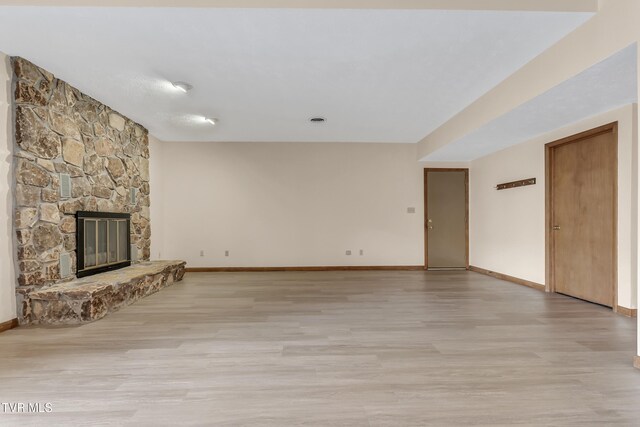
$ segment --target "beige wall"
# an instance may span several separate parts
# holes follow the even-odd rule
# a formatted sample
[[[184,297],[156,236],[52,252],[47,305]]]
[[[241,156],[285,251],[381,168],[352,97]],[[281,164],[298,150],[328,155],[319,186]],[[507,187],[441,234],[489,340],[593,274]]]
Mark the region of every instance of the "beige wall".
[[[618,222],[618,302],[622,307],[636,308],[637,256],[637,240],[634,236],[637,219],[637,211],[634,207],[637,191],[637,164],[634,160],[635,147],[634,130],[636,120],[634,106],[629,105],[546,134],[527,142],[501,151],[472,162],[470,166],[470,263],[475,266],[544,284],[545,280],[545,213],[544,144],[586,130],[615,121],[619,123]],[[533,177],[537,178],[537,185],[529,187],[500,191],[493,189],[497,183]]]
[[[164,221],[154,226],[154,257],[161,251],[164,258],[180,258],[188,260],[188,267],[241,266],[423,265],[423,233],[422,168],[416,162],[416,144],[244,143],[162,143],[162,156],[152,153],[152,163],[162,170],[164,201],[153,198],[154,209],[163,209]],[[152,198],[158,193],[152,178]],[[407,207],[415,207],[415,214],[407,213]],[[159,235],[164,237],[161,246],[157,247]],[[230,251],[230,257],[224,257],[225,249]],[[346,250],[352,250],[352,256],[345,255]],[[199,256],[202,249],[206,256]]]
[[[12,187],[13,183],[12,172],[13,130],[11,103],[11,79],[12,73],[9,58],[0,52],[0,198],[1,202],[0,207],[0,248],[0,323],[16,318],[16,309],[15,288],[16,282],[13,243],[13,202]]]

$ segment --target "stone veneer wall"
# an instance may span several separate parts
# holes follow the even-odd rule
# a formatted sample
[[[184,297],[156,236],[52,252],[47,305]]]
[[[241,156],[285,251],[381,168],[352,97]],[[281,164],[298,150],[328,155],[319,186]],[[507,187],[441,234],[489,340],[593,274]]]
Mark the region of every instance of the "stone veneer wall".
[[[14,74],[16,139],[14,148],[15,188],[15,231],[18,267],[18,312],[21,320],[28,316],[25,295],[32,291],[75,278],[76,258],[76,221],[74,215],[78,210],[131,213],[131,242],[137,246],[140,260],[148,260],[150,256],[149,148],[147,130],[42,69],[21,58],[12,58]],[[60,173],[70,174],[72,183],[71,198],[60,199]],[[70,253],[73,274],[62,278],[59,266],[60,253]],[[129,204],[130,188],[138,188],[135,204]]]

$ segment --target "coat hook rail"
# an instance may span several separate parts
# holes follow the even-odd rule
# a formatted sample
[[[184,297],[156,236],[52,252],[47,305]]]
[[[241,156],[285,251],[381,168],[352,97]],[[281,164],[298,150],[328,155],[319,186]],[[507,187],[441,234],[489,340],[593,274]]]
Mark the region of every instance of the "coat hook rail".
[[[530,179],[526,179],[505,183],[499,184],[495,187],[497,190],[501,190],[519,187],[527,186],[536,184],[536,178],[528,178]]]

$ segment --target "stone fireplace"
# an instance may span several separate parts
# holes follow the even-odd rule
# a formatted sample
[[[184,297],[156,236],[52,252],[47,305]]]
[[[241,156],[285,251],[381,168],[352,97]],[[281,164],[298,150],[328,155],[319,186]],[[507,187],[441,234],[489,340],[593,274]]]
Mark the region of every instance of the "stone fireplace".
[[[12,58],[15,127],[14,164],[15,174],[14,225],[18,278],[17,295],[19,321],[29,323],[33,318],[31,301],[34,295],[62,284],[70,283],[92,272],[105,271],[133,262],[149,261],[151,239],[148,132],[145,128],[23,58]],[[93,228],[94,241],[85,238],[92,233]],[[80,242],[79,233],[83,233],[84,242]],[[46,298],[55,297],[52,291]],[[38,321],[46,321],[42,314]],[[102,239],[103,233],[107,234],[107,240]],[[114,237],[115,247],[109,238]],[[122,226],[120,220],[128,221]]]

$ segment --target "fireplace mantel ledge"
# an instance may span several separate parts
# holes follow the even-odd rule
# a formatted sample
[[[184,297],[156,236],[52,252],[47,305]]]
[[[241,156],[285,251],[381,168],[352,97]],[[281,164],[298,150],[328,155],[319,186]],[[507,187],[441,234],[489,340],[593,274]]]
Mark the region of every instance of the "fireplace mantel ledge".
[[[97,320],[122,307],[130,304],[178,281],[182,280],[186,262],[179,260],[171,261],[153,261],[143,262],[117,270],[103,273],[55,285],[29,293],[24,300],[26,317],[22,320],[22,324],[57,325],[69,325],[86,323]]]

